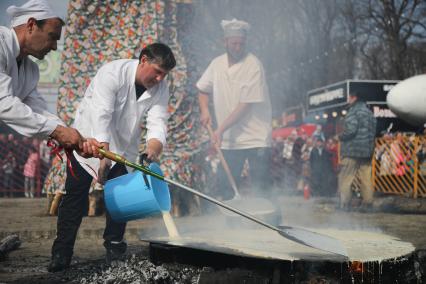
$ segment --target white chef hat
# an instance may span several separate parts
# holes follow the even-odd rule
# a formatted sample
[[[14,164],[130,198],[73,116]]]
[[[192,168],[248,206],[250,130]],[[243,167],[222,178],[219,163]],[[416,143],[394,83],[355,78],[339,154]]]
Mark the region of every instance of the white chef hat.
[[[239,36],[246,37],[248,32],[250,28],[250,26],[247,22],[235,19],[230,20],[232,21],[227,20],[223,20],[221,21],[221,25],[224,31],[224,38],[228,37]]]
[[[30,0],[19,7],[13,5],[7,8],[7,12],[11,19],[11,27],[15,27],[27,23],[29,18],[34,18],[37,20],[42,20],[52,18],[60,18],[51,8],[46,0]]]

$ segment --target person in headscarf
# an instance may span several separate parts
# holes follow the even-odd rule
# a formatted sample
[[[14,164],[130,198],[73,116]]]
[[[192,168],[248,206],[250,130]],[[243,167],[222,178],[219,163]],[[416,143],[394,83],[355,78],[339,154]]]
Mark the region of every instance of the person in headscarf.
[[[199,91],[200,118],[203,126],[212,125],[212,119],[208,106],[209,99],[213,99],[214,111],[217,125],[211,142],[219,144],[222,150],[237,184],[241,184],[241,173],[246,159],[248,159],[252,184],[256,194],[268,196],[270,187],[269,168],[271,158],[272,130],[272,124],[271,105],[264,70],[262,64],[256,56],[246,50],[247,36],[250,27],[248,23],[235,19],[230,21],[224,20],[220,23],[224,32],[224,40],[226,52],[213,60],[203,74],[196,85]],[[232,198],[233,191],[228,185],[223,168],[220,166],[218,174],[219,183],[222,188],[223,199]]]
[[[37,91],[37,86],[39,78],[39,70],[37,64],[30,59],[29,55],[41,60],[52,50],[57,50],[57,42],[60,38],[64,21],[54,13],[45,0],[31,0],[19,7],[13,6],[7,7],[7,12],[11,18],[11,28],[0,26],[0,120],[22,135],[30,137],[51,138],[55,139],[58,143],[66,148],[76,150],[86,156],[99,156],[97,149],[100,145],[95,139],[84,139],[76,129],[68,127],[55,115],[47,111],[46,102]]]

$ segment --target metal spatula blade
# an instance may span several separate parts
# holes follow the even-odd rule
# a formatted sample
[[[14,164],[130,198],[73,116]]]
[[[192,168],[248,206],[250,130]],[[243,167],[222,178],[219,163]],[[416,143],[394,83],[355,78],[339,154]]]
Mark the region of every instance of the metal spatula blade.
[[[348,257],[346,249],[343,246],[340,241],[334,238],[321,234],[300,228],[295,227],[283,226],[276,226],[280,229],[278,233],[295,242],[314,248],[329,252],[346,257]]]

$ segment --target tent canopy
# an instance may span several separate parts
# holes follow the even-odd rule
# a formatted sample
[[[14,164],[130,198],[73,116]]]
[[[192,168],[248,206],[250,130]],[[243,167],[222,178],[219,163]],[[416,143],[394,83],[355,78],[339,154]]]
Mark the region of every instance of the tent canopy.
[[[305,132],[308,136],[312,136],[312,135],[315,130],[317,125],[315,124],[307,123],[309,124],[303,124],[299,126],[295,127],[286,127],[274,129],[272,132],[272,137],[273,139],[282,138],[287,138],[294,131],[296,131],[299,136],[302,132]]]

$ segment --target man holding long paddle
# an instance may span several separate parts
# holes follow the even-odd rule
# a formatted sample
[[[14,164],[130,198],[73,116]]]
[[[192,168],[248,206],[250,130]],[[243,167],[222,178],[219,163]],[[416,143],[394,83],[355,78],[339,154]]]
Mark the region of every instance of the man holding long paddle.
[[[247,51],[246,47],[249,24],[243,21],[234,19],[230,21],[223,20],[221,24],[224,31],[224,40],[226,52],[212,61],[196,85],[199,91],[199,99],[201,122],[204,126],[212,124],[212,120],[208,106],[209,100],[213,100],[215,117],[217,122],[217,127],[214,131],[212,142],[219,145],[235,179],[238,187],[245,160],[248,159],[249,164],[251,181],[255,183],[254,188],[255,192],[260,195],[268,196],[271,185],[269,174],[269,167],[271,155],[271,132],[272,124],[270,100],[263,67],[257,57]],[[229,187],[224,169],[220,166],[218,174],[219,183],[222,190],[222,197],[226,200],[232,198],[233,189]]]
[[[77,111],[74,126],[78,130],[84,135],[96,138],[102,145],[103,149],[115,152],[134,162],[137,158],[141,132],[141,120],[146,114],[147,144],[145,153],[148,160],[157,160],[166,141],[167,130],[166,125],[169,116],[167,110],[169,95],[168,86],[164,79],[171,69],[175,67],[176,61],[170,47],[160,43],[155,43],[145,47],[140,54],[139,60],[125,59],[113,61],[102,66],[91,82]],[[52,258],[49,267],[50,272],[64,270],[69,266],[78,229],[88,203],[88,192],[93,178],[102,183],[110,179],[126,174],[127,170],[123,164],[112,164],[109,159],[98,160],[93,158],[87,159],[75,153],[71,160],[73,172],[67,171],[67,178],[65,186],[66,194],[59,208],[57,228],[57,235],[52,248]],[[118,258],[126,252],[127,245],[123,238],[125,231],[126,223],[120,223],[113,221],[107,212],[104,236],[104,245],[107,251],[106,258],[108,264],[114,259]]]

